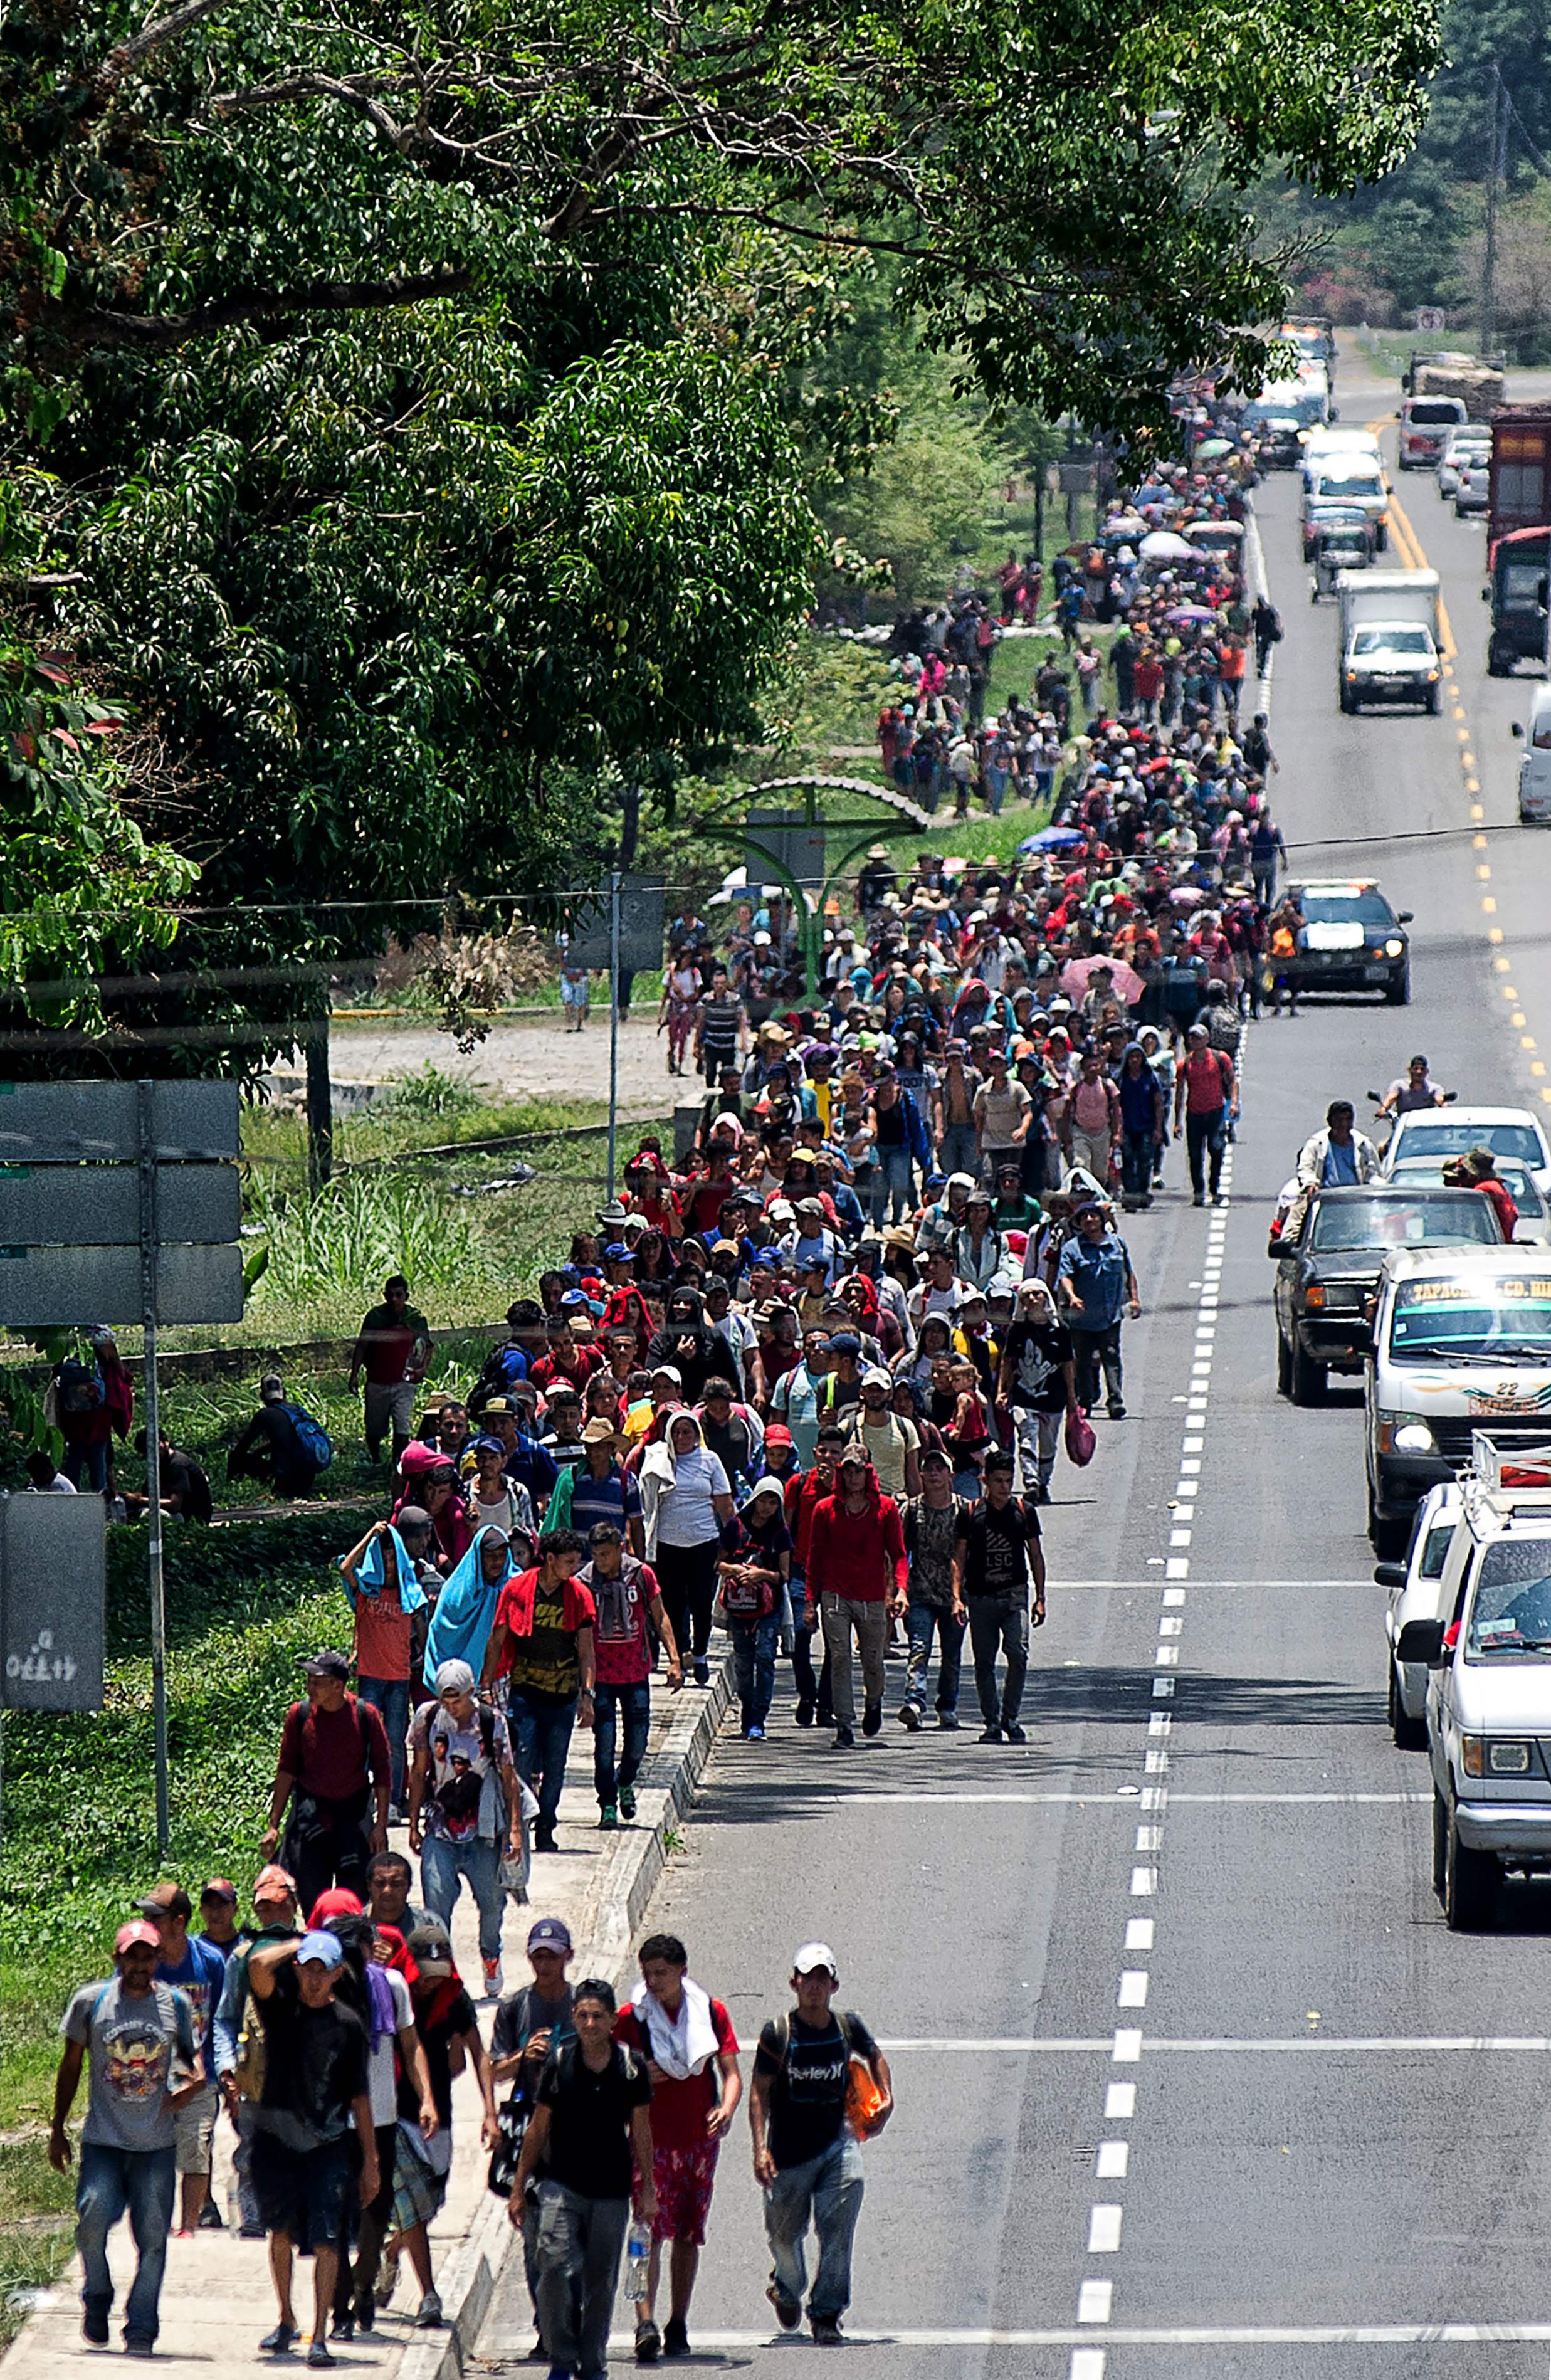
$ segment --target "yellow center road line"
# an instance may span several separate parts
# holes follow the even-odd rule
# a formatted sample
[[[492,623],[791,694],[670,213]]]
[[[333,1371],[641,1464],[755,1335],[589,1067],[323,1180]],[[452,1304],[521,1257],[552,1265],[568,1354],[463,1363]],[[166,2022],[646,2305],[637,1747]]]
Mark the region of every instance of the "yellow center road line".
[[[1400,547],[1408,566],[1415,568],[1431,567],[1418,537],[1396,494],[1391,491],[1388,500],[1388,511],[1392,535]],[[1446,666],[1455,660],[1458,651],[1447,607],[1443,600],[1440,587],[1439,615],[1443,659]]]

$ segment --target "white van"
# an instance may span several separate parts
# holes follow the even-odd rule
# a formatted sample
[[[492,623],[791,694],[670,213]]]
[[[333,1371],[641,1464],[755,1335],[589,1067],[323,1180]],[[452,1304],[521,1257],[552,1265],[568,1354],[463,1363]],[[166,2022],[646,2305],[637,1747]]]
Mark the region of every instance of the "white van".
[[[1415,1507],[1428,1488],[1460,1475],[1472,1457],[1472,1434],[1486,1428],[1505,1449],[1551,1438],[1551,1265],[1541,1247],[1400,1250],[1386,1261],[1373,1327],[1373,1355],[1365,1375],[1365,1461],[1370,1536],[1380,1559],[1396,1559],[1403,1549]]]
[[[1532,697],[1530,719],[1525,725],[1515,721],[1510,731],[1515,737],[1525,740],[1527,747],[1520,764],[1518,786],[1518,808],[1521,823],[1551,823],[1551,683],[1536,686]]]

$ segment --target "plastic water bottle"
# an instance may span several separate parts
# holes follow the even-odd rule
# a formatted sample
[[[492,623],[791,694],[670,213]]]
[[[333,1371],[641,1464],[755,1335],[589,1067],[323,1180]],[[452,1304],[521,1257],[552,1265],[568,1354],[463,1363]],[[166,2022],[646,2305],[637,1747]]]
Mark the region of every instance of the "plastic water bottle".
[[[649,2228],[641,2222],[632,2222],[627,2237],[624,2292],[627,2299],[637,2303],[644,2301],[647,2293],[651,2240]]]

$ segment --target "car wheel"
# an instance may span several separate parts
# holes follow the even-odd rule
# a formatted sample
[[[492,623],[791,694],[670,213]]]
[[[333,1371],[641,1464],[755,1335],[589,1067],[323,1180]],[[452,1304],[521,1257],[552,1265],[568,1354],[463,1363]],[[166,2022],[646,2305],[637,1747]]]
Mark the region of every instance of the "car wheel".
[[[1375,538],[1375,551],[1379,552],[1387,552],[1388,545],[1388,531],[1387,524],[1381,523],[1377,528]]]
[[[1432,1815],[1432,1884],[1434,1891],[1441,1900],[1444,1891],[1448,1826],[1446,1803],[1435,1788]]]
[[[1492,1912],[1500,1871],[1494,1855],[1470,1849],[1460,1840],[1456,1817],[1450,1816],[1447,1826],[1443,1900],[1446,1923],[1451,1931],[1473,1931],[1484,1925]]]
[[[1425,1722],[1412,1719],[1405,1710],[1398,1670],[1392,1658],[1388,1666],[1387,1718],[1393,1741],[1398,1748],[1405,1750],[1420,1750],[1426,1746]]]
[[[1428,714],[1436,717],[1441,714],[1441,690],[1436,686],[1429,690],[1425,704],[1425,709]]]
[[[1387,1005],[1409,1005],[1411,998],[1411,980],[1408,962],[1391,979],[1386,987],[1385,997]]]
[[[1294,1341],[1290,1353],[1290,1392],[1293,1404],[1301,1406],[1313,1406],[1324,1402],[1327,1381],[1327,1368],[1312,1362]]]
[[[1290,1352],[1279,1328],[1277,1334],[1277,1366],[1276,1374],[1278,1393],[1284,1397],[1290,1395],[1292,1379],[1292,1366]]]

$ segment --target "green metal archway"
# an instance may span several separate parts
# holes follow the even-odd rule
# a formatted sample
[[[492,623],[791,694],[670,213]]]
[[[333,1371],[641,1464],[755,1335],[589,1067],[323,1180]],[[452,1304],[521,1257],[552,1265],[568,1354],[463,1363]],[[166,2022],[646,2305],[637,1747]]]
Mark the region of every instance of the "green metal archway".
[[[809,1002],[818,998],[825,905],[844,872],[877,835],[879,819],[834,818],[819,813],[818,797],[821,792],[838,791],[859,795],[887,811],[907,831],[926,834],[936,823],[931,814],[893,788],[846,776],[818,772],[803,773],[763,782],[750,790],[761,796],[794,791],[803,795],[804,827],[846,839],[833,866],[830,868],[815,897],[759,837],[776,830],[731,825],[708,826],[708,836],[734,842],[776,875],[792,899],[802,924],[806,997]]]

